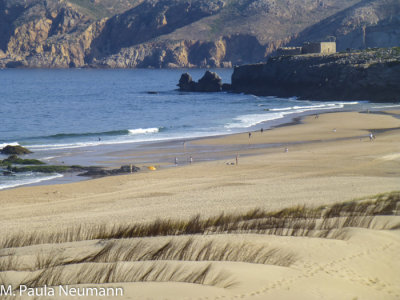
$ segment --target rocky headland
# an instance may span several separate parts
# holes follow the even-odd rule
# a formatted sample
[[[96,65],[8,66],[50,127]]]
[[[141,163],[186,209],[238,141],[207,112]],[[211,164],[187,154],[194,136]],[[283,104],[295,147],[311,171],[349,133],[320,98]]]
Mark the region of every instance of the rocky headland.
[[[400,47],[388,49],[377,49],[351,53],[340,53],[329,55],[303,55],[287,56],[270,58],[266,63],[240,66],[235,68],[233,73],[231,91],[236,92],[242,92],[260,95],[287,97],[295,96],[305,99],[328,100],[367,100],[377,102],[400,102]]]
[[[367,100],[377,102],[400,102],[400,47],[387,49],[372,49],[358,52],[342,53],[327,55],[314,54],[272,57],[265,63],[236,66],[232,75],[232,84],[222,84],[220,77],[214,72],[206,71],[205,75],[198,82],[194,82],[188,73],[182,74],[178,85],[181,91],[198,92],[217,92],[222,90],[237,93],[247,93],[266,96],[291,97],[296,97],[313,100]]]

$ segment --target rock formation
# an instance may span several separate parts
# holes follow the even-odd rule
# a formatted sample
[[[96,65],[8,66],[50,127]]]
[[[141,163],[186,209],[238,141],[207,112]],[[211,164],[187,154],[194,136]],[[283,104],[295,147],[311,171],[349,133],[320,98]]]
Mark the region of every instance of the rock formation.
[[[132,166],[132,170],[130,165],[126,165],[116,169],[105,169],[98,167],[88,167],[86,168],[86,172],[79,174],[79,176],[96,177],[96,178],[101,177],[117,175],[128,174],[132,172],[136,172],[140,171],[140,167]]]
[[[220,92],[222,89],[222,80],[215,72],[211,72],[207,70],[202,78],[197,82],[193,81],[191,75],[187,73],[182,74],[180,79],[178,85],[181,91],[196,92]]]
[[[189,73],[186,73],[182,74],[178,84],[177,85],[181,91],[185,91],[194,92],[196,89],[196,82],[194,82],[190,74]]]
[[[232,76],[232,92],[243,92],[261,95],[288,97],[296,96],[305,99],[328,100],[368,100],[376,102],[400,102],[400,47],[388,49],[378,49],[352,53],[339,53],[326,56],[318,55],[304,55],[270,58],[267,63],[236,67]]]
[[[31,151],[21,146],[17,145],[18,146],[7,145],[7,146],[2,149],[1,149],[0,153],[2,154],[9,155],[19,155],[32,153]]]

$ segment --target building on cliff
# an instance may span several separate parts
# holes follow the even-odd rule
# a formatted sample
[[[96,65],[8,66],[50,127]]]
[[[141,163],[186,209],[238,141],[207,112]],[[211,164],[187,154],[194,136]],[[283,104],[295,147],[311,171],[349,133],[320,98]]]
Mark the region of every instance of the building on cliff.
[[[302,54],[314,54],[312,53],[319,54],[329,54],[336,53],[336,42],[320,42],[314,43],[308,42],[303,44],[302,49]]]
[[[336,42],[306,42],[300,47],[282,47],[277,50],[277,55],[280,56],[301,55],[302,54],[331,54],[336,53]]]

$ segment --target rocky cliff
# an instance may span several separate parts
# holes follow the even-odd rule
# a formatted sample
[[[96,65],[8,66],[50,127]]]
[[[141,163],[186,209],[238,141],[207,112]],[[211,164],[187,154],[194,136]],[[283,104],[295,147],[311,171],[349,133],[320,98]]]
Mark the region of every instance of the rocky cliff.
[[[339,50],[350,48],[387,47],[400,45],[400,2],[396,0],[182,0],[0,0],[0,67],[47,67],[54,68],[81,67],[99,67],[124,68],[147,67],[159,68],[172,67],[229,67],[233,65],[263,61],[279,47],[285,45],[296,45],[305,41],[321,40],[333,37],[337,39]]]
[[[327,56],[317,55],[304,55],[270,58],[266,63],[236,67],[232,76],[232,91],[237,92],[244,92],[254,94],[287,97],[296,96],[305,99],[330,100],[368,100],[376,102],[400,102],[400,47],[388,49],[379,49],[350,53],[340,53]]]

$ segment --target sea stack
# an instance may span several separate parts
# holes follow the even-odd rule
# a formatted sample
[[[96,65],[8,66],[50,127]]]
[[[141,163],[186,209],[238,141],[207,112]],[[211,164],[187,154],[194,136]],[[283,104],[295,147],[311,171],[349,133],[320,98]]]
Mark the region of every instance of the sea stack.
[[[189,73],[182,74],[178,84],[180,91],[193,92],[220,92],[222,89],[222,79],[217,73],[213,72],[207,70],[202,78],[197,82],[194,81]]]

